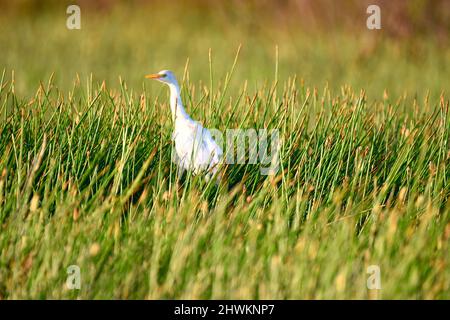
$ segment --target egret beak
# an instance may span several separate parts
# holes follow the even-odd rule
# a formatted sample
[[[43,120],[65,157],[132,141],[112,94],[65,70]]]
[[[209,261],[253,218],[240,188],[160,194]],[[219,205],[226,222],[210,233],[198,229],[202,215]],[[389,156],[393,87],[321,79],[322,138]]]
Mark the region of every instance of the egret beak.
[[[157,79],[163,77],[163,75],[161,74],[149,74],[145,76],[145,78],[150,79]]]

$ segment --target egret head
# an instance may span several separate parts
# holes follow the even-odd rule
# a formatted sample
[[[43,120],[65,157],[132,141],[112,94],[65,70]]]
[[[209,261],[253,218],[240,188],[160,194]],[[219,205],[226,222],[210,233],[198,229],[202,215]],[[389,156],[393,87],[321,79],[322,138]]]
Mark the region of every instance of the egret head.
[[[155,79],[161,82],[168,84],[168,85],[173,84],[177,84],[177,81],[174,75],[171,71],[167,70],[163,70],[155,74],[150,74],[145,76],[146,78],[151,79]]]

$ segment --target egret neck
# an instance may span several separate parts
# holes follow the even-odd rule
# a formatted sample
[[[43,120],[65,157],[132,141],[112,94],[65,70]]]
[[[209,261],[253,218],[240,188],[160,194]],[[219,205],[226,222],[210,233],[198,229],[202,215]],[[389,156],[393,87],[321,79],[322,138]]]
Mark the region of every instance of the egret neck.
[[[170,105],[172,116],[174,123],[179,119],[190,120],[192,120],[185,110],[183,106],[181,98],[180,89],[178,85],[178,83],[169,83],[168,85],[170,89]]]

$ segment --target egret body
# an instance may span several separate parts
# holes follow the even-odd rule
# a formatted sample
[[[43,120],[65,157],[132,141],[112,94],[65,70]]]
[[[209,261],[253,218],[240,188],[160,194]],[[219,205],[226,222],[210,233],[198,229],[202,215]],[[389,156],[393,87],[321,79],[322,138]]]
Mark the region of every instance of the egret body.
[[[208,180],[217,173],[218,166],[223,154],[221,147],[215,142],[209,130],[205,128],[198,122],[193,120],[187,113],[182,103],[180,92],[180,88],[174,75],[171,71],[163,70],[158,73],[147,75],[146,78],[157,80],[164,83],[169,86],[170,92],[170,105],[174,128],[172,138],[174,142],[176,155],[173,159],[179,167],[179,177],[186,170],[192,171],[194,174],[205,173]]]

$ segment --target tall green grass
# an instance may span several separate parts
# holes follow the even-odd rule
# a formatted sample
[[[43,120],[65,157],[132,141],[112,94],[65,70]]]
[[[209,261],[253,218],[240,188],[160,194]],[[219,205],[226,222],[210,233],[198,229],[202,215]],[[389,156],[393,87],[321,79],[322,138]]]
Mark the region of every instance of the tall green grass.
[[[180,185],[176,185],[175,168],[171,163],[171,123],[166,92],[149,96],[147,87],[160,85],[144,83],[142,89],[130,88],[121,80],[118,91],[88,77],[87,82],[77,80],[70,91],[61,91],[49,80],[28,100],[16,94],[12,77],[3,72],[0,89],[0,296],[5,299],[28,298],[229,298],[282,299],[305,298],[408,298],[449,299],[448,245],[450,236],[449,211],[449,140],[450,124],[448,99],[416,101],[411,106],[402,99],[392,99],[387,94],[382,102],[368,100],[365,93],[344,86],[339,94],[332,94],[328,88],[313,89],[293,78],[251,89],[244,85],[227,96],[223,81],[213,78],[204,85],[189,82],[189,71],[183,78],[183,97],[192,116],[208,126],[223,130],[230,128],[278,128],[282,139],[280,170],[276,176],[261,176],[258,165],[229,165],[219,188],[207,183],[200,176],[187,179]],[[81,271],[81,290],[69,290],[66,286],[67,268],[77,264]],[[368,290],[366,284],[370,264],[380,266],[382,290]]]

